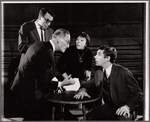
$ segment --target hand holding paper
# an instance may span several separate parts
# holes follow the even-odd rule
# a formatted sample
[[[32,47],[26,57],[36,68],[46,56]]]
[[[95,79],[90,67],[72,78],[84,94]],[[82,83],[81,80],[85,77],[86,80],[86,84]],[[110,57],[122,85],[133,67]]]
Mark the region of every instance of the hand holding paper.
[[[77,91],[80,87],[80,82],[78,78],[72,78],[71,77],[72,81],[70,81],[75,83],[67,86],[62,87],[66,89],[66,91],[70,91],[68,90],[73,91]]]
[[[61,87],[64,86],[71,85],[75,83],[72,81],[71,75],[70,75],[64,79],[61,83]]]

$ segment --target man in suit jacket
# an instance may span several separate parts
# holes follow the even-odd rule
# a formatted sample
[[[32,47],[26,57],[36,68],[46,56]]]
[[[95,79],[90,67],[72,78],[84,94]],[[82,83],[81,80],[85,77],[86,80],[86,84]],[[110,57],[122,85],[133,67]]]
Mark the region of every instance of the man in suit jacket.
[[[101,69],[96,70],[95,75],[93,80],[88,82],[88,83],[83,84],[79,90],[79,91],[74,97],[74,98],[79,99],[85,97],[91,97],[91,92],[95,92],[101,96],[102,96],[104,103],[90,111],[87,115],[87,120],[132,120],[133,118],[133,111],[142,103],[143,99],[143,95],[141,90],[137,82],[130,71],[126,68],[120,65],[114,63],[116,58],[117,58],[117,52],[115,48],[114,47],[110,47],[106,45],[101,45],[97,52],[97,53],[94,58],[95,58],[95,62],[96,66],[100,66],[103,68]],[[105,70],[106,74],[104,72]]]
[[[47,112],[43,113],[41,112],[45,111],[45,108],[49,109],[47,111],[51,111],[47,105],[51,103],[46,104],[46,100],[42,97],[48,92],[53,91],[57,89],[57,87],[61,87],[65,85],[69,85],[72,84],[72,83],[69,77],[64,79],[62,82],[58,82],[57,78],[55,77],[54,64],[55,63],[54,58],[54,52],[56,51],[65,52],[65,50],[69,47],[70,39],[70,32],[64,29],[59,29],[54,32],[54,33],[51,40],[46,42],[36,42],[32,45],[29,48],[26,53],[24,57],[24,60],[20,63],[17,74],[11,87],[12,92],[13,91],[17,98],[16,111],[16,116],[21,116],[26,120],[44,120],[47,118],[43,115],[48,114],[49,118],[51,116]]]
[[[49,41],[51,38],[53,33],[53,29],[52,29],[49,27],[55,16],[53,12],[52,13],[51,9],[47,8],[41,8],[39,12],[38,18],[35,21],[35,19],[31,21],[26,22],[22,25],[21,26],[19,31],[18,44],[18,48],[22,55],[21,56],[21,61],[22,61],[25,54],[30,45],[38,41]]]

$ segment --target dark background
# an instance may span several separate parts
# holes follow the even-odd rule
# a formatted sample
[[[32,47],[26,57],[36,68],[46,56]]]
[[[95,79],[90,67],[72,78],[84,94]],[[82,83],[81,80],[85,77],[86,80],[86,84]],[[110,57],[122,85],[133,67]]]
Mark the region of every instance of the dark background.
[[[11,109],[9,105],[7,105],[7,101],[11,100],[9,88],[10,83],[13,78],[13,72],[18,63],[20,55],[18,51],[18,31],[20,27],[24,22],[29,21],[37,17],[40,7],[48,7],[52,9],[56,16],[53,23],[52,23],[51,27],[55,30],[59,28],[64,28],[70,31],[71,35],[71,45],[74,45],[77,34],[81,31],[87,32],[91,38],[90,48],[93,52],[95,56],[96,50],[101,44],[107,44],[116,47],[118,53],[118,57],[116,63],[120,64],[130,69],[143,91],[144,77],[144,58],[145,52],[144,48],[145,42],[145,36],[144,38],[145,32],[145,3],[29,3],[31,4],[25,3],[3,3],[4,12],[3,10],[4,15],[3,18],[4,23],[3,27],[4,37],[3,42],[4,46],[4,55],[2,55],[3,60],[2,64],[3,64],[2,70],[3,68],[4,73],[2,76],[4,79],[4,85],[6,85],[4,92],[4,100],[5,114],[9,116],[11,111],[7,109]],[[56,64],[60,54],[55,53]],[[94,63],[94,59],[93,61],[92,76],[95,68]]]

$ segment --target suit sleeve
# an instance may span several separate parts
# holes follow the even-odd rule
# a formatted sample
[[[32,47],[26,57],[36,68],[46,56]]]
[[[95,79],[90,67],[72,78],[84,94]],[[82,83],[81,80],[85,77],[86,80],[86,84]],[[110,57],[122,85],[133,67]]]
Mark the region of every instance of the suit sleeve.
[[[28,30],[26,25],[24,23],[20,28],[19,32],[18,33],[19,37],[18,35],[18,50],[22,53],[26,53],[26,52],[30,45],[28,38],[28,31],[30,30]]]
[[[136,80],[132,75],[130,71],[126,72],[126,74],[127,78],[126,76],[127,86],[131,94],[131,96],[127,103],[126,104],[131,108],[129,109],[133,110],[141,104],[143,100],[143,94],[141,90],[139,85],[138,84]]]
[[[65,53],[62,54],[59,59],[57,63],[56,68],[58,69],[59,73],[64,74],[62,73],[66,72],[65,66],[68,58],[69,53],[68,55],[68,48],[65,52]]]
[[[88,57],[89,55],[88,60],[88,62],[86,67],[86,71],[87,70],[91,71],[93,58],[93,54],[91,50],[89,48]]]
[[[38,77],[37,75],[38,79],[38,82],[39,88],[42,88],[42,90],[51,89],[55,90],[57,88],[58,84],[58,82],[52,81],[51,81],[54,76],[55,78],[54,63],[54,58],[52,50],[51,51],[49,50],[45,51],[43,51],[43,52],[39,57],[39,62]]]
[[[102,80],[102,75],[101,70],[96,70],[94,76],[95,77],[91,79],[93,80],[90,80],[81,85],[81,88],[85,88],[88,94],[92,95],[93,93],[99,96],[101,96],[102,92],[102,82],[101,78]]]
[[[92,94],[94,91],[96,87],[95,88],[94,78],[90,80],[89,81],[82,84],[80,88],[81,90],[81,88],[85,88],[87,93],[90,94]]]

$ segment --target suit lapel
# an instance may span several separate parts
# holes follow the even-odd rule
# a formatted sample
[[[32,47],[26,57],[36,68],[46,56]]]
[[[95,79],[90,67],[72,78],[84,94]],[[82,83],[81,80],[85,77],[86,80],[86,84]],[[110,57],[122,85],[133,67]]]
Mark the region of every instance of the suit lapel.
[[[97,92],[98,90],[100,97],[102,93],[103,81],[103,74],[102,70],[98,69],[98,71],[97,69],[94,77],[95,77],[95,84],[97,87]]]
[[[116,91],[117,93],[116,87],[115,87],[118,81],[118,75],[116,67],[115,63],[114,65],[113,63],[110,77],[110,92],[112,100],[114,104],[119,105],[117,96],[116,95]]]
[[[114,80],[118,78],[116,78],[117,74],[115,70],[115,64],[112,64],[112,69],[110,75],[110,80],[111,84],[115,83],[113,82],[117,80]]]
[[[45,41],[47,41],[51,39],[50,36],[52,36],[52,34],[50,30],[51,29],[46,29],[44,33],[45,39]]]
[[[32,31],[34,35],[37,39],[38,40],[40,41],[40,38],[36,28],[35,26],[35,29]]]
[[[49,34],[46,29],[44,34],[45,38],[45,41],[49,40],[49,36],[48,36]]]
[[[32,20],[31,30],[32,28],[31,33],[33,33],[35,37],[36,37],[39,42],[40,40],[40,38],[37,30],[34,22],[36,21],[34,20]]]
[[[54,52],[52,56],[53,56],[53,64],[51,68],[52,68],[52,71],[55,76],[55,63]],[[47,45],[52,51],[53,53],[53,48],[51,43],[48,41],[44,42],[48,44]]]

